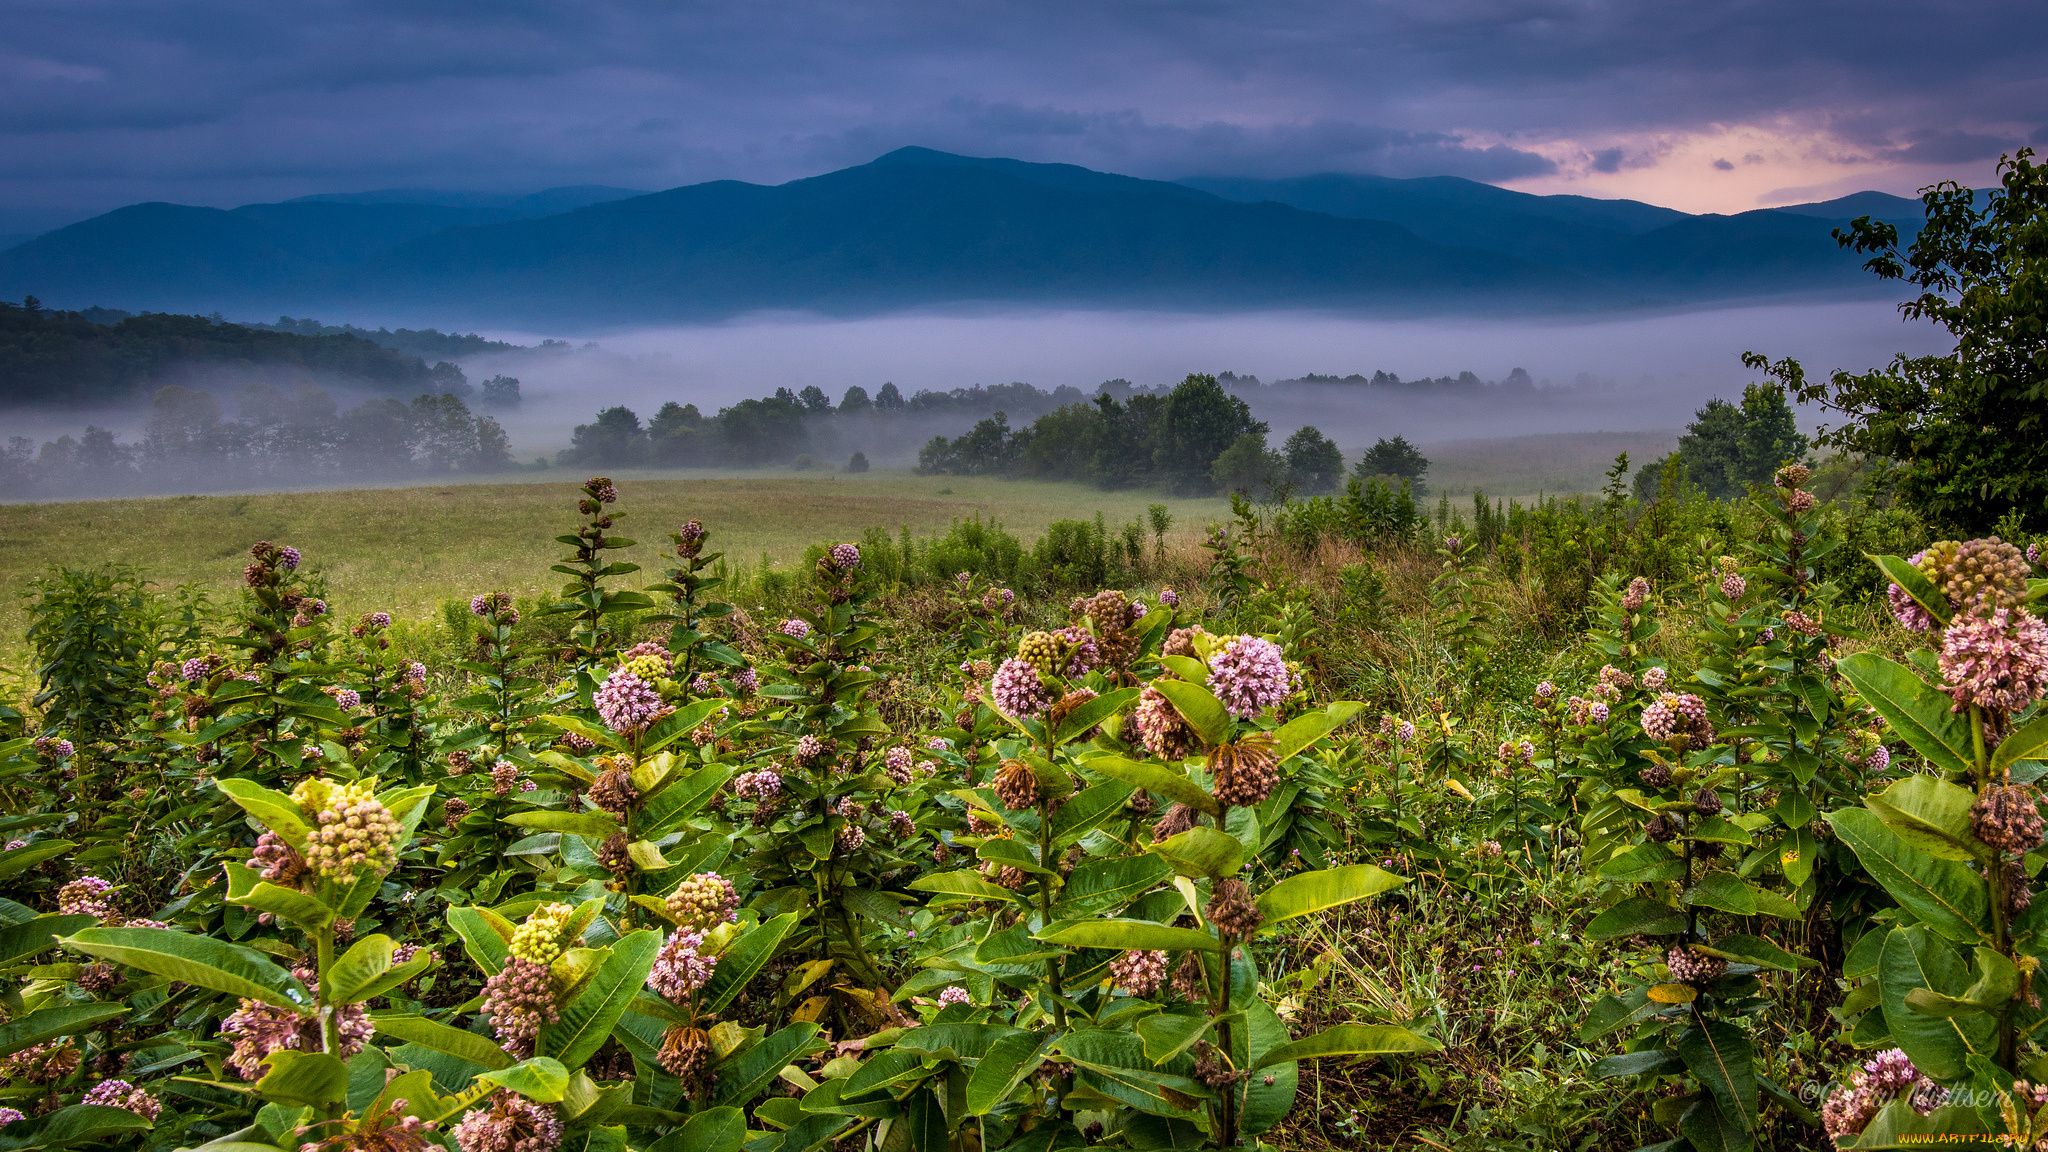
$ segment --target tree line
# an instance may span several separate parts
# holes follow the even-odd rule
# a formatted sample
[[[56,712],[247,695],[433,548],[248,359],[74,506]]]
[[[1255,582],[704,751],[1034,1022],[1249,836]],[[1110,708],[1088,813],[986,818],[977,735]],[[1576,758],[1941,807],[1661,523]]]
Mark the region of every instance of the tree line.
[[[325,390],[308,382],[290,390],[255,382],[236,396],[237,415],[229,419],[212,393],[170,384],[154,393],[149,424],[140,440],[122,444],[111,430],[89,425],[80,437],[65,435],[38,446],[28,437],[14,436],[0,452],[0,498],[75,498],[169,491],[186,492],[275,484],[301,485],[323,481],[488,472],[513,468],[506,434],[493,417],[471,413],[463,398],[452,391],[420,394],[410,402],[380,396],[343,411]]]

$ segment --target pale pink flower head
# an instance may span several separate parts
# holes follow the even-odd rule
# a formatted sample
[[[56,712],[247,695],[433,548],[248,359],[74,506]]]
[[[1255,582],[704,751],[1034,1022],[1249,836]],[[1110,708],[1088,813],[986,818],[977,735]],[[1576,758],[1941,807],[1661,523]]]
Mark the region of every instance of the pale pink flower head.
[[[1253,717],[1282,702],[1292,690],[1292,679],[1279,646],[1260,637],[1241,635],[1229,641],[1211,657],[1207,685],[1233,717],[1241,720]]]
[[[1027,718],[1035,717],[1048,710],[1054,701],[1054,694],[1041,680],[1037,669],[1027,660],[1014,656],[1003,661],[995,673],[990,687],[996,705],[1005,712],[1015,716]]]
[[[613,671],[593,695],[593,702],[602,720],[614,732],[625,735],[644,731],[660,716],[670,711],[654,688],[632,672],[620,668]]]
[[[1994,711],[2020,712],[2041,697],[2048,684],[2048,626],[2029,614],[1999,607],[1987,615],[1965,617],[1952,621],[1945,631],[1939,661],[1944,687],[1954,701],[1954,710],[1960,712],[1972,705]]]

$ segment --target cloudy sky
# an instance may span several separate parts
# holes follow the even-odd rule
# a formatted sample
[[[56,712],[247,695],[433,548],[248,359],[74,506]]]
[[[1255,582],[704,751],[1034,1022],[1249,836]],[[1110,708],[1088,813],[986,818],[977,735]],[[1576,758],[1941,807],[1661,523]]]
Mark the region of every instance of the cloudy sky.
[[[375,0],[0,0],[0,233],[40,230],[140,199],[226,206],[320,192],[415,186],[521,192],[583,182],[652,189],[723,177],[773,183],[865,161],[902,144],[1077,164],[1143,176],[1296,175],[1325,171],[1467,176],[1532,191],[1634,197],[1693,211],[1736,211],[1872,188],[1905,193],[1941,177],[1987,183],[2000,150],[2048,141],[2048,7],[2035,0],[1349,0],[1011,0],[1001,3],[763,0],[746,3]]]

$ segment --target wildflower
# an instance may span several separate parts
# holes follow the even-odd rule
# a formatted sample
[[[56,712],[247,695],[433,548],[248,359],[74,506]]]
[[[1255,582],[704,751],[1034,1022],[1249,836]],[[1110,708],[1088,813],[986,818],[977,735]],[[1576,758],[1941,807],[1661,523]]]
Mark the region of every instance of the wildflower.
[[[708,982],[717,964],[717,958],[700,955],[703,942],[702,932],[685,927],[672,934],[659,952],[647,980],[647,987],[674,1003],[684,1004]]]
[[[1651,590],[1649,582],[1646,578],[1639,576],[1631,580],[1621,600],[1621,605],[1625,612],[1633,613],[1639,611],[1644,605]]]
[[[1280,646],[1258,637],[1242,635],[1230,641],[1211,658],[1207,686],[1223,703],[1227,712],[1237,719],[1248,719],[1280,703],[1293,689]]]
[[[1260,803],[1270,795],[1278,780],[1276,751],[1271,737],[1253,737],[1231,744],[1219,745],[1210,752],[1208,765],[1214,785],[1213,792],[1216,801],[1227,806],[1251,806]]]
[[[613,767],[602,772],[588,789],[586,795],[594,806],[623,822],[640,798],[640,793],[631,782],[630,773],[623,768]]]
[[[675,534],[677,556],[684,559],[691,559],[698,556],[707,533],[700,521],[693,519],[681,525]]]
[[[116,918],[118,914],[111,894],[114,886],[103,878],[87,875],[66,884],[60,889],[57,899],[57,910],[60,915],[90,915],[103,921]]]
[[[1704,700],[1693,694],[1679,694],[1666,692],[1644,710],[1641,721],[1645,734],[1658,741],[1670,741],[1682,735],[1688,737],[1688,744],[1695,749],[1704,748],[1713,742],[1713,730],[1706,717]]]
[[[0,1127],[25,1119],[24,1114],[18,1110],[6,1107],[0,1107]]]
[[[1539,683],[1535,691],[1536,699],[1547,701],[1552,699],[1557,695],[1558,690],[1555,684],[1546,680]]]
[[[809,623],[799,618],[790,618],[784,620],[778,627],[778,631],[784,635],[799,640],[807,638],[811,630]]]
[[[1005,659],[995,674],[990,688],[997,707],[1012,715],[1027,718],[1035,717],[1047,710],[1053,702],[1053,695],[1041,680],[1039,671],[1030,660],[1020,657]]]
[[[1994,784],[1981,793],[1971,808],[1972,829],[1977,838],[1998,852],[2022,855],[2040,846],[2044,838],[2044,821],[2038,810],[2032,791],[2026,787]]]
[[[715,872],[702,872],[686,878],[666,899],[666,906],[670,914],[683,924],[700,929],[707,929],[719,923],[735,921],[738,897],[734,884]]]
[[[1720,590],[1725,597],[1731,601],[1740,599],[1746,592],[1746,583],[1744,579],[1739,573],[1730,572],[1723,575],[1719,585]]]
[[[831,754],[832,746],[829,742],[815,735],[807,734],[798,738],[794,751],[799,762],[813,765],[825,759]]]
[[[389,811],[376,797],[368,783],[335,785],[317,776],[301,782],[291,795],[313,825],[307,839],[306,864],[318,876],[344,886],[352,884],[363,871],[382,875],[396,865],[401,827]]]
[[[782,779],[772,766],[768,769],[746,773],[734,778],[732,784],[734,794],[744,800],[750,800],[760,803],[772,803],[782,790]]]
[[[1173,968],[1168,985],[1170,992],[1182,1002],[1199,1003],[1207,998],[1208,977],[1198,952],[1190,951],[1183,954],[1181,959]]]
[[[694,1097],[702,1093],[714,1077],[710,1072],[712,1049],[708,1034],[690,1024],[676,1024],[666,1030],[656,1057],[662,1068],[685,1083],[689,1095]]]
[[[1794,513],[1803,514],[1813,509],[1817,504],[1816,498],[1812,492],[1801,489],[1796,489],[1791,492],[1786,501],[1789,509]]]
[[[1653,692],[1661,692],[1668,680],[1668,672],[1665,668],[1658,666],[1653,666],[1643,671],[1641,678],[1641,685],[1645,690]]]
[[[125,1109],[153,1123],[161,1111],[161,1104],[155,1096],[121,1079],[108,1079],[97,1084],[81,1099],[80,1104]]]
[[[858,546],[850,543],[840,543],[832,546],[828,554],[832,567],[842,573],[851,572],[859,566],[861,558]]]
[[[1149,685],[1142,691],[1138,702],[1129,715],[1126,727],[1126,739],[1133,735],[1152,755],[1164,760],[1179,762],[1191,754],[1198,741],[1196,733],[1158,688]]]
[[[1223,934],[1241,939],[1253,934],[1264,921],[1243,882],[1235,879],[1227,879],[1217,882],[1215,895],[1205,909],[1207,917]]]
[[[124,982],[117,969],[111,964],[104,962],[93,962],[84,966],[75,978],[80,988],[96,998],[105,998]]]
[[[1462,551],[1463,540],[1461,536],[1454,534],[1446,536],[1444,543],[1447,550],[1455,554]]]
[[[468,1111],[452,1132],[461,1152],[554,1152],[561,1145],[563,1129],[554,1106],[532,1103],[512,1091],[499,1091],[492,1096],[489,1108]]]
[[[993,790],[1000,801],[1014,812],[1028,810],[1036,807],[1041,796],[1037,779],[1029,765],[1022,761],[1013,759],[1003,765],[994,779]]]
[[[45,736],[34,741],[33,746],[37,752],[49,758],[61,760],[71,757],[75,751],[75,746],[67,739]]]
[[[939,991],[937,998],[938,1002],[942,1007],[958,1004],[967,1005],[972,1003],[971,995],[963,988],[956,985],[950,985]]]
[[[559,1021],[549,964],[514,955],[500,971],[487,979],[481,1011],[490,1020],[501,1047],[516,1056],[531,1055],[541,1028]]]
[[[210,657],[194,657],[184,661],[180,668],[180,675],[186,682],[197,683],[204,679],[215,665],[214,659]]]
[[[11,1083],[18,1080],[33,1085],[43,1085],[61,1080],[78,1069],[82,1060],[80,1050],[68,1039],[56,1039],[25,1048],[0,1058],[0,1083]]]
[[[1999,607],[1988,614],[1952,621],[1944,634],[1939,663],[1945,689],[1955,701],[1953,708],[1958,712],[1971,705],[1997,711],[2020,711],[2039,699],[2048,683],[2048,629],[2034,616]]]
[[[1199,624],[1172,630],[1162,644],[1161,655],[1197,657],[1196,641],[1198,637],[1206,637],[1210,635]]]
[[[1019,642],[1016,659],[1025,663],[1041,675],[1054,675],[1058,665],[1062,647],[1059,636],[1046,631],[1035,631],[1026,634]]]
[[[491,766],[490,773],[494,795],[502,797],[511,795],[518,780],[518,766],[510,761],[500,761]]]
[[[633,673],[622,668],[612,671],[593,696],[593,702],[602,720],[613,731],[622,735],[630,735],[644,731],[660,717],[672,711],[648,683]]]
[[[1820,622],[1802,611],[1794,610],[1785,614],[1784,621],[1792,630],[1802,635],[1810,637],[1819,635],[1823,628]]]
[[[1118,987],[1139,998],[1150,998],[1164,981],[1167,973],[1167,952],[1159,950],[1127,950],[1111,963],[1110,974],[1114,986]]]
[[[278,566],[288,571],[295,570],[301,563],[301,553],[295,548],[288,546],[279,546],[276,551],[276,558]]]
[[[840,827],[835,839],[836,848],[842,854],[849,854],[858,850],[865,845],[866,831],[860,824],[850,821]]]
[[[1909,631],[1924,632],[1934,628],[1935,618],[1919,604],[1898,584],[1889,584],[1886,593],[1888,605],[1898,623]]]
[[[235,1045],[225,1062],[245,1080],[259,1080],[270,1070],[263,1062],[272,1053],[284,1050],[322,1052],[324,1044],[319,1018],[247,998],[240,1000],[238,1010],[221,1021],[221,1035],[235,1039]],[[345,1060],[360,1052],[375,1030],[365,1006],[359,1003],[338,1008],[336,1021],[343,1047],[336,1055]],[[318,982],[309,970],[299,969],[294,972],[311,991],[317,992]]]
[[[1873,773],[1882,773],[1887,770],[1890,759],[1888,747],[1878,744],[1864,761],[1864,765],[1867,770]]]
[[[1915,565],[1956,608],[1974,615],[2018,606],[2027,596],[2029,565],[2021,550],[1995,536],[1962,542],[1942,541],[1930,546],[1915,559]]]
[[[357,691],[347,688],[337,688],[332,691],[332,697],[338,707],[344,711],[352,711],[360,705],[360,695]]]
[[[1159,595],[1160,603],[1169,608],[1178,608],[1180,599],[1176,591],[1170,587],[1161,588]]]
[[[1696,951],[1689,946],[1681,946],[1667,951],[1666,965],[1675,981],[1701,988],[1719,978],[1727,972],[1727,961]]]
[[[910,782],[913,755],[909,748],[899,746],[888,749],[884,755],[885,773],[898,784],[906,784]]]
[[[515,930],[507,948],[512,956],[543,965],[551,964],[562,952],[561,936],[574,911],[568,904],[551,902],[540,905],[530,912],[523,923]]]
[[[744,695],[751,695],[758,691],[759,683],[758,675],[755,669],[748,667],[740,670],[732,676],[732,681],[736,689]]]

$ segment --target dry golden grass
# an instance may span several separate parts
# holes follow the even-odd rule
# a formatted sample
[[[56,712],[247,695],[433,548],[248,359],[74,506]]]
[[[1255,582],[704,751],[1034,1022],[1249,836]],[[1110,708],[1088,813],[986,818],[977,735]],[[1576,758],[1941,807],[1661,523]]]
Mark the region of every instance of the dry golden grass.
[[[563,579],[547,569],[568,550],[553,538],[575,529],[578,474],[558,470],[545,480],[418,487],[133,499],[79,503],[0,506],[0,582],[15,592],[53,565],[86,566],[108,561],[134,564],[162,588],[192,582],[226,594],[237,585],[247,546],[264,538],[293,545],[327,578],[334,609],[347,615],[382,609],[402,619],[424,620],[442,600],[500,588],[521,596],[554,592]],[[702,519],[729,561],[757,568],[764,554],[779,564],[789,563],[814,541],[857,539],[869,526],[931,534],[974,514],[999,520],[1028,547],[1053,520],[1105,514],[1112,528],[1144,517],[1148,503],[1165,502],[1176,518],[1175,538],[1195,537],[1211,519],[1228,518],[1227,500],[1168,499],[1150,491],[1104,492],[1082,484],[916,475],[900,472],[804,477],[745,477],[621,471],[620,530],[641,542],[621,557],[655,569],[666,534],[686,518]],[[17,659],[25,620],[18,597],[0,603],[0,647]],[[621,579],[619,586],[638,586],[659,578],[651,571]]]

